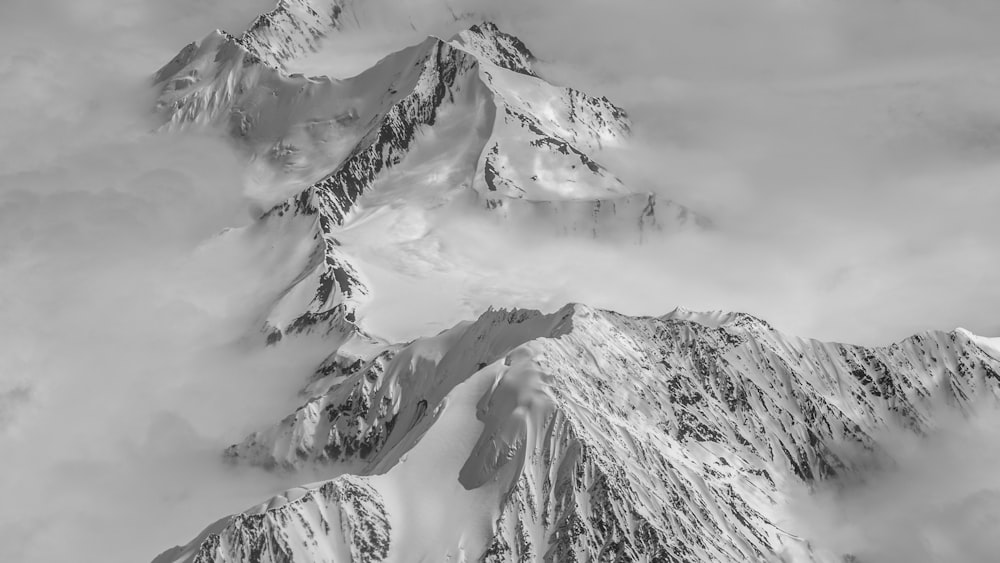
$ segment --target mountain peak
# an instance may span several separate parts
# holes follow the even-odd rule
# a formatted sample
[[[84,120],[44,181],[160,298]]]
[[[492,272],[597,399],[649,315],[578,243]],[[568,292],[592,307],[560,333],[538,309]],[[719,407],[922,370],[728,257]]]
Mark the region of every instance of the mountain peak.
[[[532,67],[535,57],[525,44],[516,36],[503,32],[495,23],[487,21],[474,25],[454,36],[451,41],[466,50],[477,56],[480,60],[494,64],[502,68],[531,76],[536,76]]]
[[[711,328],[734,327],[747,327],[754,326],[764,328],[771,328],[769,324],[764,320],[742,312],[718,310],[698,311],[682,307],[678,307],[659,318],[662,320],[692,322]]]
[[[275,8],[257,17],[240,38],[240,42],[268,65],[280,69],[284,69],[287,61],[316,50],[324,38],[331,32],[342,28],[346,8],[350,8],[352,3],[348,0],[325,0],[321,1],[301,0],[279,0]]]

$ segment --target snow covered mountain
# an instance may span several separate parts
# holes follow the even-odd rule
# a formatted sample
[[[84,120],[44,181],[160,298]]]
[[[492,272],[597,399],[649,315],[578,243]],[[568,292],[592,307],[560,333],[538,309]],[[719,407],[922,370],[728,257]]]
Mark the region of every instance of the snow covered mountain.
[[[431,37],[417,45],[389,55],[365,72],[347,79],[284,74],[281,67],[321,38],[317,22],[339,22],[337,3],[329,14],[305,9],[306,4],[282,3],[276,11],[261,17],[240,39],[219,30],[186,47],[153,77],[160,91],[158,106],[167,129],[198,125],[224,128],[255,162],[279,177],[263,195],[263,221],[312,223],[312,237],[323,244],[303,272],[299,316],[291,320],[268,320],[275,334],[307,326],[331,316],[350,320],[352,310],[369,290],[345,258],[336,234],[339,227],[363,218],[380,194],[391,193],[396,200],[408,199],[428,208],[444,205],[454,213],[477,213],[510,223],[511,228],[540,228],[550,233],[642,239],[660,232],[707,224],[706,220],[682,206],[649,193],[633,192],[592,156],[603,147],[626,141],[630,126],[626,113],[606,99],[593,97],[572,88],[554,86],[539,78],[532,67],[533,55],[521,41],[489,23],[475,25],[446,41]],[[425,180],[419,190],[407,185],[415,175]],[[435,173],[425,173],[430,162]]]
[[[863,452],[878,453],[873,435],[892,424],[924,432],[933,426],[938,409],[965,409],[1000,392],[1000,353],[964,331],[928,333],[882,348],[867,348],[789,337],[750,315],[675,312],[659,318],[634,318],[573,304],[549,316],[533,311],[489,311],[476,321],[384,352],[370,362],[327,368],[326,380],[313,383],[314,398],[272,429],[255,434],[228,452],[236,461],[290,469],[317,462],[344,476],[289,492],[214,525],[192,543],[163,555],[158,561],[664,561],[837,560],[835,554],[811,553],[807,542],[780,529],[784,485],[792,480],[810,484],[855,468]]]
[[[345,80],[285,74],[245,37],[239,39],[219,30],[185,48],[154,77],[161,90],[158,104],[169,126],[176,127],[190,122],[223,125],[258,158],[268,158],[281,169],[322,175],[296,199],[316,198],[316,206],[337,225],[343,223],[364,193],[372,189],[386,169],[401,166],[419,139],[450,127],[469,129],[467,155],[475,161],[458,163],[469,167],[467,183],[488,208],[518,207],[517,200],[538,204],[577,203],[598,215],[601,206],[637,206],[639,223],[652,227],[657,222],[656,197],[632,192],[589,154],[603,146],[622,142],[630,130],[626,113],[605,98],[595,98],[571,88],[553,86],[538,77],[532,69],[533,56],[522,42],[487,23],[473,26],[448,41],[433,38],[388,56],[363,74]],[[457,143],[443,149],[458,151]]]
[[[377,293],[352,242],[396,219],[386,209],[419,209],[426,224],[459,215],[544,237],[572,236],[637,242],[709,223],[677,203],[630,189],[600,162],[602,148],[628,142],[630,126],[626,112],[610,101],[544,81],[526,44],[489,23],[476,24],[446,40],[434,37],[392,54],[352,78],[306,77],[290,71],[346,28],[363,27],[365,2],[283,0],[238,37],[219,30],[186,47],[154,76],[164,129],[222,128],[247,155],[261,212],[252,226],[222,236],[269,247],[267,264],[291,280],[259,320],[268,345],[311,331],[324,337],[331,354],[311,376],[303,373],[302,406],[280,421],[261,421],[260,429],[223,452],[228,462],[292,474],[308,467],[330,478],[302,485],[211,525],[189,543],[163,552],[154,563],[450,561],[506,562],[621,561],[842,561],[847,554],[819,552],[808,540],[783,529],[789,486],[809,486],[852,472],[882,454],[877,435],[888,427],[926,433],[943,412],[965,412],[1000,395],[1000,348],[963,330],[917,335],[889,347],[869,348],[792,337],[745,313],[676,311],[661,317],[632,317],[575,303],[550,314],[524,309],[493,309],[440,333],[397,343],[365,329],[358,315],[364,302],[405,294],[405,282]]]

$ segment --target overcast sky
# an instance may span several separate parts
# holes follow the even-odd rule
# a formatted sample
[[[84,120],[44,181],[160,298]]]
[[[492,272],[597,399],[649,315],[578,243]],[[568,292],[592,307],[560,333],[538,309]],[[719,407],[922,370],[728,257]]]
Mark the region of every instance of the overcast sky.
[[[81,560],[80,550],[109,561],[143,561],[227,512],[243,509],[283,483],[256,473],[234,473],[216,464],[216,452],[255,424],[289,412],[298,375],[323,354],[311,346],[251,354],[239,342],[269,286],[253,256],[216,255],[211,242],[219,231],[248,222],[240,156],[212,137],[149,137],[147,77],[185,45],[217,27],[237,32],[271,3],[265,0],[7,0],[0,7],[0,329],[0,486],[7,508],[0,510],[0,561]],[[674,305],[747,310],[799,335],[882,344],[919,330],[963,326],[981,334],[1000,335],[1000,263],[997,259],[1000,150],[1000,4],[991,0],[683,0],[482,2],[451,2],[453,11],[482,13],[522,36],[539,57],[545,77],[609,97],[630,111],[636,126],[633,147],[603,156],[629,184],[677,199],[714,218],[718,231],[689,245],[629,251],[627,273],[648,276],[638,297],[596,290],[553,292],[545,303],[578,298],[640,314],[661,314]],[[438,31],[437,18],[447,13],[437,0],[419,0],[385,13],[377,29],[396,30],[395,13],[412,14],[420,29]],[[385,33],[355,56],[371,57],[398,39]],[[240,408],[220,409],[240,386]],[[611,265],[623,254],[605,249],[604,264]],[[525,252],[526,265],[550,261]],[[583,277],[587,270],[568,264],[565,272]]]

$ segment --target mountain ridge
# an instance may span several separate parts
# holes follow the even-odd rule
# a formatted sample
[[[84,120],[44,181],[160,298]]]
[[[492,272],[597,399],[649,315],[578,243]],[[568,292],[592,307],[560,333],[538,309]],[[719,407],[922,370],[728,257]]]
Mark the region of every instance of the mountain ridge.
[[[328,321],[354,323],[354,312],[371,291],[351,265],[337,238],[337,230],[358,213],[358,204],[395,170],[407,169],[412,150],[436,129],[461,128],[472,132],[468,144],[440,149],[455,156],[456,179],[426,192],[445,201],[464,201],[516,227],[539,226],[559,235],[627,238],[642,241],[661,232],[707,227],[708,221],[683,206],[650,193],[633,192],[590,155],[604,146],[625,142],[631,129],[626,112],[603,97],[597,99],[572,88],[552,86],[539,78],[532,68],[534,56],[521,41],[488,22],[472,26],[448,41],[431,36],[419,44],[387,56],[369,70],[347,80],[289,75],[263,62],[240,40],[223,32],[211,32],[202,43],[187,46],[153,78],[161,90],[157,106],[168,128],[221,126],[258,161],[291,173],[293,194],[271,205],[261,218],[266,221],[313,221],[317,249],[311,272],[301,276],[314,296],[293,321],[268,319],[266,331],[272,340]],[[440,123],[442,113],[453,117],[446,124]]]
[[[661,317],[629,317],[576,304],[547,315],[534,311],[489,311],[478,320],[394,350],[373,373],[356,373],[357,387],[344,380],[322,398],[330,408],[309,411],[359,423],[356,436],[382,436],[345,452],[366,464],[344,463],[344,459],[297,457],[294,452],[326,447],[325,436],[310,447],[287,442],[291,471],[313,462],[366,479],[385,490],[447,412],[474,414],[483,426],[451,474],[434,479],[456,479],[466,490],[495,489],[502,499],[489,513],[493,531],[484,544],[462,548],[473,561],[612,559],[635,561],[738,561],[776,557],[780,551],[799,551],[807,560],[834,561],[787,535],[777,520],[786,483],[814,484],[857,469],[881,449],[875,437],[883,430],[897,425],[916,433],[929,431],[942,407],[962,412],[1000,393],[1000,361],[962,331],[927,333],[874,349],[786,337],[755,317],[739,314],[719,325]],[[451,390],[480,381],[467,406],[459,407]],[[293,561],[329,561],[313,551],[302,554],[291,548],[283,554]],[[197,561],[229,561],[226,548],[213,543],[214,555]],[[238,462],[261,463],[243,448],[229,454]],[[328,435],[339,447],[347,443],[342,427]],[[331,425],[295,435],[319,439]],[[251,533],[234,520],[226,533]],[[433,510],[447,510],[447,497]]]

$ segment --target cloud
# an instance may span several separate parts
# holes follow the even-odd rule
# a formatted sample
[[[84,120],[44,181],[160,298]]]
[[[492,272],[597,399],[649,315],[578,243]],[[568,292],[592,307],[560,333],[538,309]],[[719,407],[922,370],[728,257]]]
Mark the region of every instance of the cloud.
[[[823,485],[813,493],[794,496],[787,526],[797,533],[813,539],[814,546],[837,554],[852,554],[864,563],[927,563],[950,561],[973,563],[994,561],[1000,540],[992,531],[1000,513],[1000,483],[994,470],[1000,459],[1000,448],[996,447],[998,414],[988,410],[968,418],[942,417],[936,429],[923,439],[904,431],[887,432],[878,438],[886,448],[886,458],[866,473]]]
[[[1000,200],[993,186],[1000,178],[994,157],[1000,134],[993,68],[1000,41],[992,30],[1000,20],[1000,8],[993,2],[965,0],[945,5],[931,1],[688,2],[548,3],[509,23],[546,63],[542,70],[553,78],[609,97],[627,108],[635,121],[635,144],[603,159],[632,186],[662,193],[712,216],[720,231],[688,252],[648,253],[646,260],[664,262],[663,278],[685,288],[672,295],[678,304],[694,306],[710,291],[718,303],[739,303],[782,328],[803,335],[873,344],[887,343],[917,331],[958,326],[995,334],[996,285],[1000,275],[991,258],[1000,229],[989,216]],[[719,271],[715,262],[748,265]],[[667,264],[680,262],[685,268],[671,271]]]
[[[162,549],[187,540],[220,515],[241,510],[292,484],[292,480],[224,466],[219,452],[263,421],[278,419],[292,409],[301,380],[329,350],[306,341],[263,350],[251,343],[257,316],[284,281],[266,271],[267,250],[242,242],[237,231],[219,238],[219,232],[249,223],[250,215],[242,190],[243,159],[224,140],[207,135],[152,135],[147,77],[181,46],[226,21],[243,26],[259,3],[206,2],[116,2],[50,2],[6,4],[0,30],[0,77],[5,95],[0,100],[0,305],[0,492],[7,508],[0,510],[0,560],[32,562],[88,560],[149,561]]]
[[[0,197],[0,302],[0,445],[5,463],[0,468],[0,490],[10,510],[0,511],[0,559],[14,561],[80,560],[100,556],[113,561],[149,560],[157,551],[196,533],[202,523],[248,506],[288,483],[278,478],[226,468],[220,450],[263,421],[279,418],[292,409],[301,378],[329,351],[306,342],[263,351],[251,343],[255,319],[278,287],[262,271],[259,249],[214,236],[222,229],[242,225],[250,219],[239,190],[240,161],[220,139],[150,136],[147,129],[122,128],[113,142],[83,143],[88,148],[51,155],[58,165],[3,176]]]
[[[0,431],[3,431],[7,425],[11,423],[17,414],[21,407],[28,403],[31,398],[32,388],[26,384],[21,384],[12,386],[8,389],[0,392]]]

